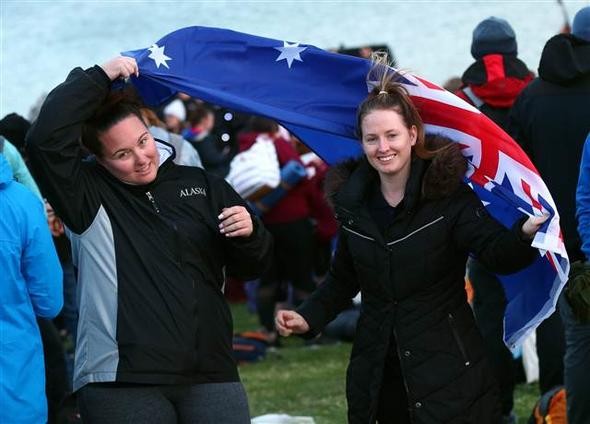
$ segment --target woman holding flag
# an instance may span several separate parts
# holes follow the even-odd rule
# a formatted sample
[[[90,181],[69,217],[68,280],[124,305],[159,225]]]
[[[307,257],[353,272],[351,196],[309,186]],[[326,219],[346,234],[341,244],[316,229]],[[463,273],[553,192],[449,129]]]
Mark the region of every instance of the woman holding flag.
[[[326,187],[341,225],[338,245],[329,276],[324,284],[296,311],[279,311],[276,317],[277,330],[284,336],[299,333],[313,338],[361,291],[363,304],[347,375],[348,420],[352,423],[501,423],[497,386],[486,360],[483,345],[464,291],[464,272],[469,251],[496,273],[512,273],[532,263],[539,253],[530,245],[534,235],[546,217],[522,217],[509,231],[491,217],[473,191],[462,180],[468,166],[458,144],[439,136],[425,136],[421,118],[404,88],[386,75],[358,108],[357,125],[364,155],[359,161],[349,162],[334,169]]]
[[[153,139],[144,122],[138,105],[110,87],[113,81],[140,73],[134,58],[118,57],[102,65],[84,70],[77,68],[49,94],[27,138],[31,160],[47,196],[68,227],[78,278],[79,317],[73,387],[77,391],[81,415],[84,423],[249,423],[248,404],[232,354],[232,317],[222,292],[226,272],[247,279],[255,278],[263,271],[272,249],[271,237],[258,220],[250,215],[243,201],[224,180],[205,173],[202,169],[175,165],[172,145]],[[79,138],[85,146],[95,157],[84,161]]]

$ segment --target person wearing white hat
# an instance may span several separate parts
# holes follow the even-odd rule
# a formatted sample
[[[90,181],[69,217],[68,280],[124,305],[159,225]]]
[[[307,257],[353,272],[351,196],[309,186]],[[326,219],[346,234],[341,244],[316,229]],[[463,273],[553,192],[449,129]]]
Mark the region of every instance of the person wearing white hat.
[[[186,109],[183,103],[180,99],[176,99],[169,103],[163,110],[164,120],[168,130],[179,135],[182,131],[186,117]]]

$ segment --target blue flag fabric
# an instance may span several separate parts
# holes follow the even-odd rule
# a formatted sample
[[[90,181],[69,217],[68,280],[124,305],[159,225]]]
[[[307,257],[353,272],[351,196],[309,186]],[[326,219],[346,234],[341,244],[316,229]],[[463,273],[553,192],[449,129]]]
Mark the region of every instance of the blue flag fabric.
[[[141,76],[130,79],[147,103],[156,106],[180,91],[200,99],[239,111],[268,117],[277,121],[297,136],[330,165],[362,153],[355,135],[356,108],[367,95],[371,83],[367,77],[372,64],[367,60],[325,51],[309,45],[264,38],[222,29],[198,27],[189,27],[171,33],[148,48],[122,53],[137,59]],[[559,215],[549,192],[530,160],[513,140],[477,109],[436,85],[416,76],[405,74],[401,81],[419,110],[427,133],[440,133],[459,143],[470,165],[466,178],[492,215],[508,228],[523,214],[534,215],[548,214],[550,218],[536,235],[533,244],[542,253],[532,266],[516,274],[500,277],[507,294],[508,303],[505,315],[505,341],[510,345],[516,344],[554,311],[558,296],[567,278],[569,263],[559,228]]]
[[[318,142],[317,153],[329,163],[335,163],[347,157],[356,156],[361,152],[355,136],[355,121],[356,107],[367,95],[366,77],[371,63],[362,59],[325,51],[315,47],[258,37],[227,30],[201,27],[191,27],[172,32],[149,48],[122,53],[136,59],[140,68],[140,77],[132,81],[149,105],[158,105],[178,92],[183,92],[203,100],[242,112],[265,116],[281,122],[285,127],[305,141],[312,139]]]

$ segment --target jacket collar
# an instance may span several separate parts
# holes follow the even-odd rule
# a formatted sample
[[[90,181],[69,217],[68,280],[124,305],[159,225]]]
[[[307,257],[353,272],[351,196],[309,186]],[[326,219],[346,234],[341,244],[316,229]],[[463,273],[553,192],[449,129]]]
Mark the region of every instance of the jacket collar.
[[[343,225],[351,229],[356,228],[374,239],[381,244],[385,244],[385,238],[373,220],[367,206],[367,197],[372,186],[380,183],[378,174],[363,156],[348,179],[334,196],[334,205],[337,217]],[[398,206],[398,211],[394,222],[412,213],[415,209],[421,197],[422,178],[427,167],[427,162],[414,156],[411,163],[410,174],[406,187],[404,198]]]
[[[374,184],[379,184],[379,177],[377,171],[370,165],[365,157],[363,157],[356,168],[335,196],[334,202],[336,207],[340,207],[352,212],[358,212],[363,209],[366,209],[366,198],[369,192],[369,188]],[[409,178],[407,182],[403,201],[400,205],[405,209],[414,209],[421,196],[421,188],[422,178],[427,167],[427,162],[417,157],[412,158]]]

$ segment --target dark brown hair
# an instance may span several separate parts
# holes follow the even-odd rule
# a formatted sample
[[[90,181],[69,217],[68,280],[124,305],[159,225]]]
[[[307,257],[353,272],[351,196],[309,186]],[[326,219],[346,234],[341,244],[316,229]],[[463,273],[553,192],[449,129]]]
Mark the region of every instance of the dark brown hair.
[[[413,148],[416,155],[424,159],[429,159],[433,157],[436,152],[427,149],[425,145],[424,136],[424,125],[421,117],[406,88],[397,81],[401,77],[401,73],[392,69],[389,65],[389,60],[386,53],[380,52],[375,52],[372,57],[373,65],[367,77],[368,81],[378,81],[365,100],[359,106],[357,110],[357,135],[362,141],[362,121],[367,115],[376,110],[392,110],[400,114],[406,127],[409,128],[415,126],[417,130],[417,136],[416,143]]]
[[[99,137],[103,133],[124,119],[130,116],[136,116],[141,122],[145,124],[141,111],[142,104],[136,94],[132,91],[126,89],[124,90],[111,91],[92,117],[83,124],[81,139],[83,144],[88,150],[99,158],[103,158],[103,147]]]
[[[140,108],[141,113],[143,122],[148,126],[153,126],[162,128],[166,128],[165,124],[158,118],[157,114],[153,110],[145,106]]]
[[[251,131],[263,133],[267,133],[271,134],[276,133],[279,129],[279,125],[274,121],[270,119],[264,117],[258,116],[251,116],[249,123],[249,127]]]
[[[188,117],[188,121],[191,125],[196,126],[201,124],[203,120],[213,113],[213,110],[203,104],[197,104],[194,109],[190,111]]]

